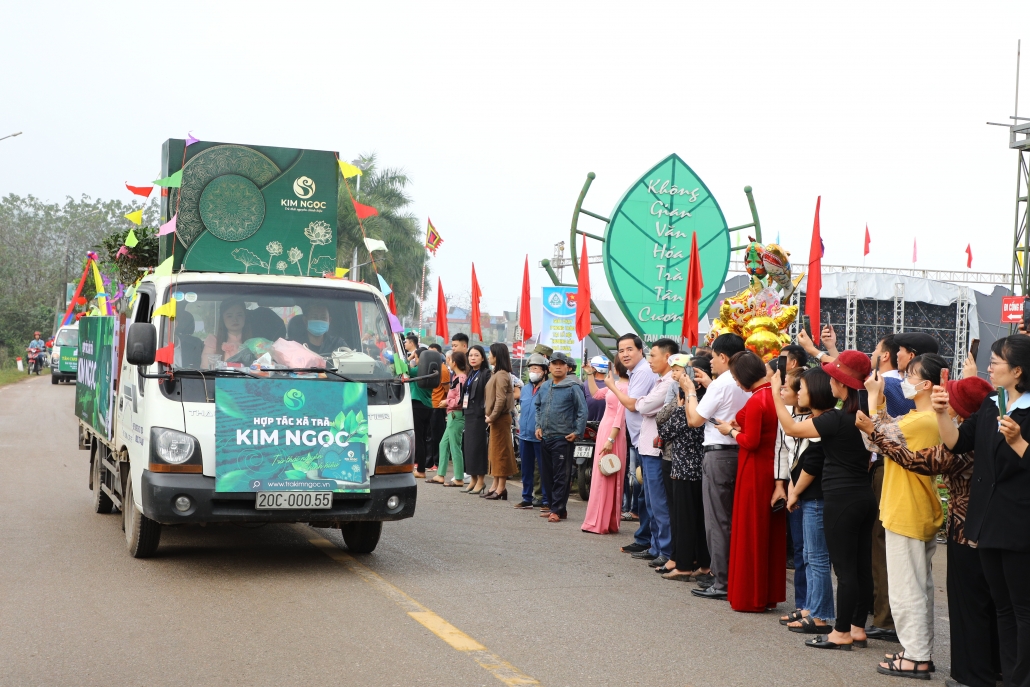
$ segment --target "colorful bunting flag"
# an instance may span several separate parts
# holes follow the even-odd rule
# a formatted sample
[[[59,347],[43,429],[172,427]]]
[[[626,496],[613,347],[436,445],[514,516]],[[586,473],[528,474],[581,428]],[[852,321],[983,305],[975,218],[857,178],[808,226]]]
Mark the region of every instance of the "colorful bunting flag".
[[[363,220],[373,216],[378,216],[378,210],[374,207],[362,204],[352,200],[358,220]]]
[[[155,356],[155,362],[162,363],[168,365],[174,365],[174,343],[171,343],[166,346],[157,350]]]
[[[435,256],[437,250],[442,243],[443,239],[432,224],[431,219],[427,219],[428,225],[425,246],[427,250]]]
[[[370,253],[377,250],[384,251],[388,251],[386,244],[382,241],[377,239],[371,238],[365,238],[364,241],[366,248]]]
[[[343,177],[346,179],[358,176],[363,176],[362,170],[356,166],[339,159],[338,161]]]
[[[127,189],[134,194],[144,197],[149,197],[153,190],[153,186],[149,186],[143,187],[132,186],[125,182]]]
[[[168,188],[177,188],[181,187],[182,175],[182,169],[169,176],[152,182],[156,185]]]
[[[392,291],[389,295],[388,302],[390,312],[395,318],[397,314],[397,309],[395,295]]]
[[[380,286],[380,289],[384,296],[388,296],[392,294],[392,290],[385,280],[381,274],[377,274],[378,281]]]
[[[164,316],[173,319],[176,315],[176,302],[173,298],[163,305],[157,308],[152,312],[151,317],[154,318],[160,316]]]
[[[124,242],[126,247],[131,248],[136,246],[139,242],[137,237],[134,232],[131,228]]]
[[[142,209],[133,212],[127,213],[124,217],[138,226],[140,226],[142,222],[142,217],[143,213]],[[125,244],[131,246],[135,244],[133,244]]]
[[[171,256],[158,265],[154,270],[154,276],[171,276],[173,267],[173,257]]]
[[[116,254],[115,258],[116,260],[120,258],[124,255],[127,256],[132,257],[128,251],[128,247],[125,245],[123,245]]]
[[[199,139],[195,138],[192,134],[192,132],[189,132],[186,140],[185,141],[185,147],[188,147],[193,144],[199,142]]]
[[[162,224],[158,232],[158,236],[162,236],[170,234],[175,233],[176,229],[177,221],[177,213],[169,221],[164,224]]]
[[[337,267],[335,270],[335,274],[336,278],[341,279],[346,276],[349,272],[349,268],[345,268]]]

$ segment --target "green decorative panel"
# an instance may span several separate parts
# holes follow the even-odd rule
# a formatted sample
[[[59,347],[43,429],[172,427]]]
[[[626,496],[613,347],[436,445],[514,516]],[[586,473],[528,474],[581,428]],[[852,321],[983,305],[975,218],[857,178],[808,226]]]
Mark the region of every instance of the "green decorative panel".
[[[165,177],[183,169],[181,189],[164,189],[162,196],[162,223],[177,214],[176,233],[162,238],[160,260],[175,255],[174,268],[195,271],[263,273],[318,277],[335,270],[338,179],[337,155],[333,152],[219,143],[202,141],[186,147],[183,140],[171,139],[164,143],[162,173]]]
[[[729,268],[731,244],[726,220],[716,200],[704,183],[680,157],[674,153],[650,169],[628,189],[616,205],[605,233],[604,265],[607,280],[626,318],[643,339],[652,342],[665,336],[680,341],[692,234],[697,234],[704,286],[698,312],[705,313],[721,290]]]

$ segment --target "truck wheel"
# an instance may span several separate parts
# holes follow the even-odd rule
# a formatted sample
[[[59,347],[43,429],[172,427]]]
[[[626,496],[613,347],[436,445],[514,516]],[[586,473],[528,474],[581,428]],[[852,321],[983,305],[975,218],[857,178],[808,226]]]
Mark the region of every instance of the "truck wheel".
[[[590,486],[590,482],[592,470],[592,466],[585,462],[577,471],[577,489],[581,500],[585,502],[589,500]]]
[[[105,483],[105,473],[110,472],[100,464],[102,460],[99,449],[93,458],[92,470],[91,487],[93,491],[93,508],[95,513],[102,514],[108,514],[112,512],[113,507],[113,503],[108,494],[103,491],[101,485]]]
[[[376,547],[382,533],[382,522],[354,522],[341,525],[341,533],[349,551],[353,553],[372,553]]]
[[[56,385],[60,383],[60,378],[57,376],[52,374],[51,377],[51,381],[52,385]]]
[[[157,550],[161,534],[161,524],[148,518],[137,509],[133,501],[132,482],[130,476],[126,488],[123,503],[123,524],[129,553],[135,558],[146,558],[152,556]]]

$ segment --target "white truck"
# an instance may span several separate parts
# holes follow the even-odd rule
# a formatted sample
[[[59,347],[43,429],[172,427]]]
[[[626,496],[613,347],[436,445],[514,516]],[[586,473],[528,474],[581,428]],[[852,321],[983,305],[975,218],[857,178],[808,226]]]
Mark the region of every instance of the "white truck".
[[[140,284],[130,313],[119,318],[84,318],[80,331],[76,410],[80,424],[80,448],[90,452],[93,507],[98,514],[121,510],[127,545],[132,557],[150,557],[157,549],[163,527],[193,524],[235,523],[302,523],[340,529],[350,551],[370,553],[379,541],[383,522],[414,516],[417,486],[413,475],[414,437],[410,394],[404,374],[399,340],[390,323],[382,293],[366,284],[338,279],[252,274],[182,272],[168,276],[148,275]],[[428,387],[439,383],[439,358],[428,358],[422,366],[423,376],[415,381]],[[114,334],[98,341],[93,321],[109,320]],[[299,352],[324,362],[291,368],[289,360]],[[175,319],[153,312],[173,302]]]

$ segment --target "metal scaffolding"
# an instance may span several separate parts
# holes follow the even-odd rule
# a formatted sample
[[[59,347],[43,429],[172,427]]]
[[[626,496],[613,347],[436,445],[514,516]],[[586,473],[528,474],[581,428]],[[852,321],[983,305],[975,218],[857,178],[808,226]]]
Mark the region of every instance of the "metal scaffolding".
[[[789,304],[798,308],[798,312],[792,323],[788,326],[788,332],[792,342],[796,342],[799,331],[800,330],[802,314],[800,311],[800,289],[795,289],[790,297]]]
[[[965,355],[968,351],[968,318],[970,299],[969,287],[960,287],[960,291],[956,306],[955,353],[953,361],[952,378],[960,379],[963,367]]]
[[[905,303],[904,294],[905,290],[904,283],[899,281],[895,283],[893,302],[894,307],[893,328],[893,333],[899,333],[904,331]]]
[[[845,337],[845,350],[857,350],[857,282],[853,280],[847,282],[846,291],[846,314]]]

